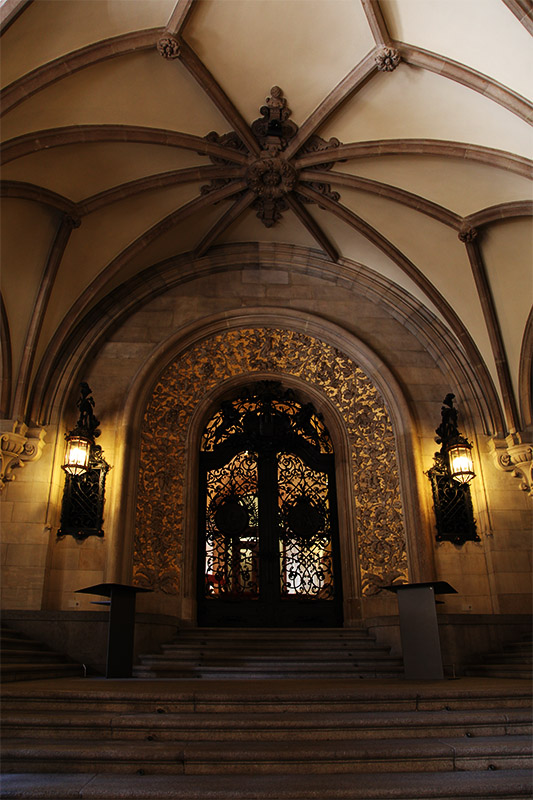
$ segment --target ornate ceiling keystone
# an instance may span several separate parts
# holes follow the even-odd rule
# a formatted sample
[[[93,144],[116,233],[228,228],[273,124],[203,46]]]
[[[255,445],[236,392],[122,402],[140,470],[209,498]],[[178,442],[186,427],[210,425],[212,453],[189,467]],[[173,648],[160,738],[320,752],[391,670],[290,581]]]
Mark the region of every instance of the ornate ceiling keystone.
[[[396,68],[400,62],[400,54],[397,49],[389,47],[383,47],[375,54],[375,60],[378,70],[390,72]]]
[[[280,87],[274,86],[261,109],[262,117],[252,122],[251,129],[262,150],[260,156],[251,161],[244,175],[248,187],[255,195],[252,206],[256,211],[256,215],[268,229],[281,219],[283,212],[300,207],[301,203],[316,203],[313,199],[298,193],[299,172],[283,153],[288,144],[298,132],[298,126],[289,119],[291,112]],[[314,133],[302,143],[295,156],[296,159],[307,153],[324,151],[324,163],[311,166],[307,169],[328,170],[332,168],[336,160],[330,153],[342,143],[334,137],[326,141]],[[213,130],[206,136],[205,140],[246,153],[250,153],[246,145],[235,131],[220,135]],[[340,193],[331,190],[330,184],[321,181],[306,181],[307,185],[334,202],[340,201]],[[227,178],[220,176],[200,188],[204,196],[236,179],[233,175]],[[305,212],[296,210],[300,218],[316,238],[318,227],[314,221],[305,217]],[[219,156],[209,155],[211,163],[236,169],[234,163]],[[323,248],[325,237],[319,230],[318,241]],[[233,198],[239,202],[242,192]],[[326,252],[331,253],[331,249],[326,246]],[[287,201],[290,193],[292,201]]]
[[[289,163],[279,156],[269,157],[265,154],[250,166],[246,175],[247,184],[257,197],[253,204],[257,211],[257,216],[266,227],[270,227],[282,216],[281,212],[287,210],[286,196],[294,187],[297,181],[297,172]]]
[[[64,217],[64,222],[73,230],[79,228],[81,224],[81,219],[77,216],[72,215],[67,213]]]
[[[178,40],[172,36],[168,35],[162,37],[157,44],[157,48],[160,54],[166,59],[172,60],[178,58],[180,55],[180,45]]]
[[[478,230],[474,227],[466,225],[461,228],[458,234],[459,240],[464,243],[468,243],[473,241],[477,238],[478,234]]]

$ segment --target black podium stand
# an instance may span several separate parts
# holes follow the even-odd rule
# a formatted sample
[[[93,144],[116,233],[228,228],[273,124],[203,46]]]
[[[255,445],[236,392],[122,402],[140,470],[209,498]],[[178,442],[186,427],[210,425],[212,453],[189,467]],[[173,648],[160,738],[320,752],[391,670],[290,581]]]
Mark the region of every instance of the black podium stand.
[[[391,585],[384,588],[397,594],[405,678],[413,680],[431,680],[444,678],[443,668],[436,610],[435,594],[457,593],[455,589],[445,581]]]
[[[140,592],[147,592],[151,590],[135,586],[112,583],[105,583],[81,589],[76,593],[84,593],[108,597],[108,601],[95,601],[100,604],[109,606],[108,644],[107,649],[106,678],[130,678],[132,674],[136,594]]]

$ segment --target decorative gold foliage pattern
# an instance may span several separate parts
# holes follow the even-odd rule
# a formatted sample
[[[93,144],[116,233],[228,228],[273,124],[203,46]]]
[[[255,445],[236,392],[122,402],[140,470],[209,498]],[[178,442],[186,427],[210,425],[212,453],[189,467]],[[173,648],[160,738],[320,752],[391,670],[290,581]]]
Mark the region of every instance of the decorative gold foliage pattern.
[[[357,365],[339,350],[311,336],[287,330],[264,328],[244,328],[215,335],[194,345],[166,369],[157,382],[143,419],[134,555],[134,581],[139,585],[172,594],[179,594],[183,539],[184,481],[187,437],[191,416],[200,398],[222,381],[242,375],[244,380],[253,380],[253,372],[291,375],[315,386],[337,406],[345,421],[351,448],[356,515],[355,526],[357,534],[362,593],[367,596],[379,594],[382,586],[398,578],[407,579],[407,564],[394,436],[388,412],[375,386]]]

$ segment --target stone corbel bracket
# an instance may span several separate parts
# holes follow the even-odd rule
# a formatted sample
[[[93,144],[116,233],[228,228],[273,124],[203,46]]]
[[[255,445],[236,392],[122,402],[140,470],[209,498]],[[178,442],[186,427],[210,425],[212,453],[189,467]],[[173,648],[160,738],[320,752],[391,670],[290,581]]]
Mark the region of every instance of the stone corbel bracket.
[[[530,496],[533,497],[533,443],[526,442],[522,442],[519,434],[510,435],[504,440],[495,438],[489,441],[489,445],[492,457],[497,467],[502,470],[512,472],[513,476],[521,480],[520,488]]]
[[[0,424],[0,493],[7,483],[15,479],[13,472],[14,468],[21,468],[28,462],[36,461],[40,458],[44,445],[45,430],[41,428],[30,428],[22,422],[10,420],[2,420]]]

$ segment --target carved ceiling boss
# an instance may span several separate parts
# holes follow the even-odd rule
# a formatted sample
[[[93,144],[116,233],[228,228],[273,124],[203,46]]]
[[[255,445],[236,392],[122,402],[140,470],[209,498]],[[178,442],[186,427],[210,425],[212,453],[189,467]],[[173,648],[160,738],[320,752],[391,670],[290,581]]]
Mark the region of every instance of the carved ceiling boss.
[[[282,213],[294,204],[316,202],[300,193],[301,186],[298,171],[284,154],[289,142],[298,134],[298,126],[289,119],[291,112],[280,88],[275,85],[260,110],[262,116],[251,124],[251,130],[260,145],[262,153],[247,168],[245,178],[247,187],[256,195],[252,205],[256,211],[256,215],[266,227],[271,227],[282,217]],[[314,134],[298,151],[298,158],[305,153],[320,150],[328,150],[338,147],[340,143],[338,139],[332,138],[327,142]],[[246,153],[246,148],[235,132],[220,136],[213,131],[206,138],[211,141],[238,149]],[[335,201],[339,201],[340,195],[336,192],[332,192],[328,183],[307,181],[306,185]],[[204,194],[229,183],[230,179],[218,178],[202,188]],[[334,162],[330,160],[328,164],[318,165],[315,169],[331,169]],[[229,163],[215,157],[210,157],[214,164]]]

